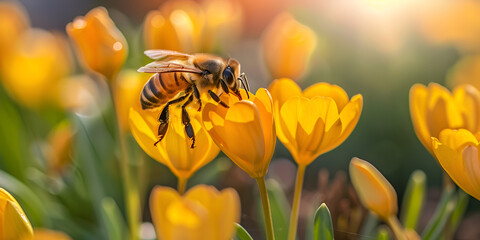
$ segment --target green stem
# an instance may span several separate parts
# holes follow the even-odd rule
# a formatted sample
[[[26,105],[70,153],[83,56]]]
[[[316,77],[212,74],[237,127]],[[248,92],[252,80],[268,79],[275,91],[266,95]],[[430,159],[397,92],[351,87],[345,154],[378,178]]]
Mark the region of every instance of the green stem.
[[[395,215],[391,215],[387,221],[387,223],[391,228],[397,240],[407,240],[403,228],[400,223],[398,219]]]
[[[269,240],[274,240],[275,238],[273,232],[273,226],[271,214],[270,205],[266,188],[265,180],[264,176],[256,179],[259,188],[262,204],[263,213],[264,217],[266,232],[266,239]]]
[[[117,105],[116,105],[114,96],[114,92],[112,88],[112,80],[109,86],[111,99],[113,106],[114,113],[117,120],[116,125],[116,134],[119,140],[120,148],[121,152],[120,161],[121,172],[123,177],[124,183],[124,192],[126,200],[127,218],[128,223],[130,230],[130,240],[139,240],[140,220],[140,196],[138,183],[133,176],[135,175],[132,171],[134,168],[130,166],[129,156],[128,148],[126,142],[126,136],[122,130],[119,122],[117,113],[116,109]]]
[[[297,227],[298,219],[298,214],[300,203],[300,199],[303,183],[306,166],[301,164],[298,167],[295,186],[293,203],[290,218],[289,232],[288,239],[291,240],[295,240]]]
[[[178,178],[178,180],[177,189],[180,195],[183,195],[185,191],[188,179],[186,178]]]

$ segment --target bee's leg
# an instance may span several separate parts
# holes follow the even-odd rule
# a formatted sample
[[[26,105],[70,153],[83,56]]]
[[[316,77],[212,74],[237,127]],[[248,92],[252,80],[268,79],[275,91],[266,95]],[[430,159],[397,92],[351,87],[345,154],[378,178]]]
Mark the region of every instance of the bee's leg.
[[[193,86],[193,92],[194,96],[197,100],[199,104],[199,109],[198,107],[197,111],[200,111],[202,107],[202,102],[200,98],[200,94],[198,89],[196,85],[195,84],[191,85]]]
[[[185,126],[185,130],[187,135],[192,141],[191,148],[194,148],[195,146],[195,137],[193,128],[190,122],[190,118],[187,111],[186,110],[186,106],[192,102],[193,100],[193,96],[191,93],[190,96],[187,100],[182,106],[182,121]]]
[[[224,93],[229,94],[229,89],[224,79],[220,79],[220,84],[222,88],[223,92],[226,92]]]
[[[213,92],[214,91],[209,90],[208,92],[214,101],[215,101],[221,105],[226,108],[230,108],[229,107],[226,103],[221,100],[220,99],[218,95]]]
[[[162,111],[158,120],[159,120],[160,124],[158,128],[158,134],[157,132],[159,138],[154,144],[155,147],[164,137],[168,128],[169,114],[169,105],[183,101],[189,95],[185,95],[178,98],[168,102],[164,107]]]

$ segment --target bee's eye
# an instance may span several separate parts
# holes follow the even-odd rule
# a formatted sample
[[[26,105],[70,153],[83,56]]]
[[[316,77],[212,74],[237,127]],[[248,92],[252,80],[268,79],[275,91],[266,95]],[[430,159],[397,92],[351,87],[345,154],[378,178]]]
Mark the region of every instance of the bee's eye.
[[[234,80],[234,75],[232,70],[230,66],[227,66],[223,73],[223,78],[230,87],[233,83],[235,79]]]

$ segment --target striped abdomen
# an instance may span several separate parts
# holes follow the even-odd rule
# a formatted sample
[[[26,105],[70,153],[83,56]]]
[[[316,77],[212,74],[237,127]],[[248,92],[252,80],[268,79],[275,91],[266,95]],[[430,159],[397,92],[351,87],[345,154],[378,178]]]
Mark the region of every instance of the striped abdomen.
[[[192,84],[187,80],[188,76],[188,73],[176,72],[170,72],[166,73],[158,73],[152,76],[149,80],[144,86],[140,97],[142,109],[149,109],[158,107],[166,103],[186,88]]]

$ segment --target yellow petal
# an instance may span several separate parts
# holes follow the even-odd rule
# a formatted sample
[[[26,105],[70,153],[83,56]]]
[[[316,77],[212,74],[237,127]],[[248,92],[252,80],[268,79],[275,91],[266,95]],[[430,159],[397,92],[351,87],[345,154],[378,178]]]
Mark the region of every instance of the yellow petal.
[[[439,162],[443,168],[447,173],[457,184],[460,182],[466,182],[465,174],[463,172],[464,167],[464,163],[462,159],[462,153],[444,144],[437,139],[433,137],[432,138],[433,152]]]
[[[180,201],[180,197],[178,193],[174,190],[170,188],[166,187],[162,187],[156,186],[152,191],[150,198],[150,206],[153,223],[158,237],[161,239],[172,239],[173,235],[172,228],[172,224],[166,216],[166,212],[168,208],[173,202]]]
[[[426,122],[431,136],[438,136],[441,130],[448,128],[459,128],[463,126],[463,120],[460,112],[454,101],[453,97],[447,89],[437,84],[431,83],[429,86],[429,93],[427,103],[427,111]]]
[[[253,103],[246,101],[241,101],[231,106],[225,119],[225,125],[214,132],[218,133],[210,136],[215,139],[219,138],[223,140],[224,145],[219,146],[223,152],[237,164],[241,168],[245,171],[253,178],[258,178],[265,174],[264,167],[263,158],[265,154],[265,142],[259,114],[257,109]]]
[[[225,108],[217,104],[207,103],[203,110],[203,122],[205,127],[212,138],[215,142],[226,155],[253,178],[257,178],[265,176],[274,150],[276,137],[273,119],[271,98],[267,90],[263,89],[259,89],[256,95],[250,94],[250,99],[240,101],[234,96],[222,96],[230,107]],[[241,91],[243,99],[247,99],[245,91]]]
[[[476,88],[470,85],[461,85],[456,87],[453,92],[456,104],[461,112],[464,119],[464,123],[463,127],[473,132],[478,132],[480,129],[480,94]]]
[[[219,192],[214,187],[202,185],[198,185],[188,191],[183,197],[179,196],[177,192],[170,188],[162,187],[156,187],[152,192],[150,203],[151,211],[153,220],[159,239],[204,239],[221,240],[230,239],[234,230],[234,222],[239,222],[240,210],[240,204],[238,195],[234,189],[226,189]]]
[[[157,141],[157,138],[140,114],[134,109],[130,107],[129,120],[132,134],[137,142],[140,146],[149,156],[158,161],[164,164],[166,164],[167,157],[164,153],[160,151],[152,144]]]
[[[444,144],[451,148],[452,149],[459,151],[458,152],[462,151],[465,146],[468,145],[478,145],[478,141],[474,135],[472,133],[465,129],[453,130],[455,129],[444,129],[444,130],[440,132],[439,137],[438,139]]]
[[[463,150],[463,155],[462,155],[464,163],[465,171],[468,176],[468,180],[473,188],[467,188],[460,185],[466,192],[473,196],[479,200],[480,200],[480,163],[478,147],[470,145]],[[464,184],[466,183],[461,183]]]
[[[423,85],[419,84],[415,84],[415,85],[411,87],[409,97],[410,95],[409,105],[410,103],[410,112],[415,132],[418,138],[425,147],[431,152],[432,152],[431,142],[430,138],[431,136],[426,122],[426,118],[427,110],[426,111],[427,104],[427,100],[428,92],[427,88]]]
[[[210,211],[208,220],[211,224],[211,239],[229,239],[234,231],[234,227],[233,222],[239,222],[240,203],[238,195],[234,189],[225,189],[220,192],[213,187],[203,185],[199,185],[185,193],[185,198],[196,201]]]
[[[115,100],[116,110],[121,131],[128,132],[129,130],[129,126],[128,122],[129,114],[129,109],[132,107],[136,107],[136,109],[140,109],[140,106],[134,106],[136,105],[140,105],[139,97],[140,99],[140,93],[144,85],[149,79],[150,76],[147,74],[143,74],[133,70],[126,70],[121,72],[119,76],[114,83],[114,87],[113,88]]]
[[[354,129],[360,117],[362,111],[363,105],[363,96],[359,94],[352,97],[352,98],[343,109],[340,114],[339,121],[337,121],[335,127],[331,127],[326,133],[324,142],[329,144],[321,148],[325,149],[323,153],[332,150],[345,141]],[[341,133],[337,133],[338,130]],[[326,140],[330,138],[332,140]]]
[[[0,187],[0,239],[22,239],[28,240],[33,239],[33,230],[31,225],[25,214],[22,209],[18,203],[7,191]]]
[[[347,93],[340,87],[336,85],[332,85],[327,83],[321,82],[322,83],[317,83],[311,86],[304,90],[304,96],[308,98],[312,98],[316,96],[321,96],[328,97],[332,98],[335,102],[339,111],[341,111],[349,101],[349,99]]]
[[[389,217],[397,214],[397,196],[395,191],[391,184],[385,178],[374,166],[367,162],[358,158],[352,158],[349,169],[352,182],[359,197],[364,206],[384,220],[388,220]]]

